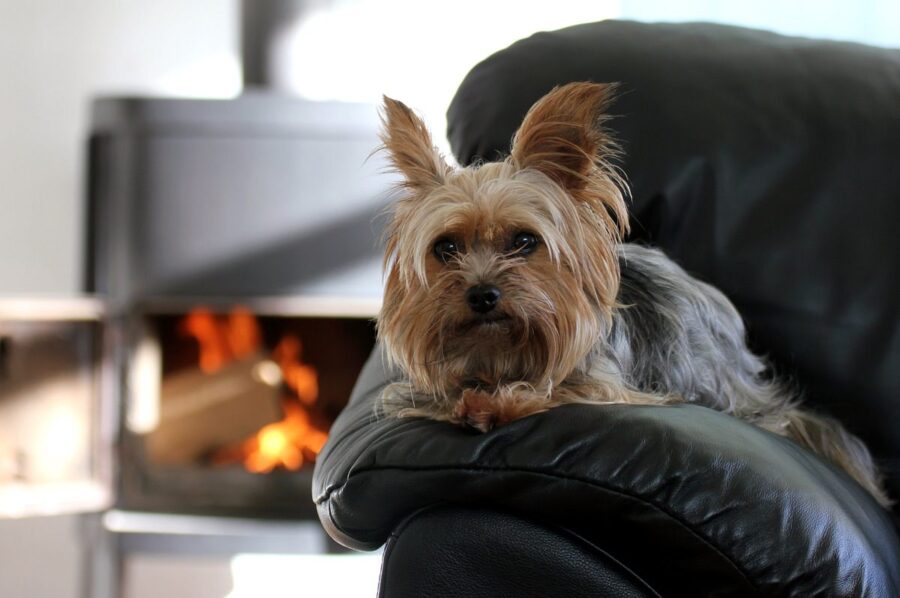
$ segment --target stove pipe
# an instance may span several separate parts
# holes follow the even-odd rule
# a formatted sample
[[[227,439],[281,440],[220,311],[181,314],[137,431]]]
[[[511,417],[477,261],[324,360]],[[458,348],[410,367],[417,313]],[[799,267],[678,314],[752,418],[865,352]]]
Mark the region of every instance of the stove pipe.
[[[243,75],[243,85],[245,89],[260,88],[281,90],[285,91],[284,77],[278,75],[291,64],[290,57],[283,56],[284,45],[280,43],[284,36],[299,25],[299,23],[317,10],[327,8],[333,4],[333,0],[241,0],[241,25],[240,40]]]

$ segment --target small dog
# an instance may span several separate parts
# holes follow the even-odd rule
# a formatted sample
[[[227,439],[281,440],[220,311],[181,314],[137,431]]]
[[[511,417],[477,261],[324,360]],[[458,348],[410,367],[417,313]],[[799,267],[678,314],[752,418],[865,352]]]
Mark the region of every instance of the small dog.
[[[746,347],[741,316],[720,291],[692,277],[659,251],[621,241],[629,226],[623,181],[610,162],[617,150],[603,126],[613,84],[573,83],[555,89],[531,107],[514,138],[511,154],[505,161],[461,169],[451,168],[434,146],[425,124],[405,104],[385,97],[382,140],[395,169],[402,175],[404,196],[395,203],[386,243],[386,288],[377,328],[389,357],[408,378],[385,389],[381,404],[384,411],[401,416],[417,415],[471,426],[482,431],[566,403],[661,405],[688,402],[714,408],[801,443],[846,470],[883,505],[889,504],[867,448],[835,420],[801,410],[784,386],[765,377],[766,365]]]

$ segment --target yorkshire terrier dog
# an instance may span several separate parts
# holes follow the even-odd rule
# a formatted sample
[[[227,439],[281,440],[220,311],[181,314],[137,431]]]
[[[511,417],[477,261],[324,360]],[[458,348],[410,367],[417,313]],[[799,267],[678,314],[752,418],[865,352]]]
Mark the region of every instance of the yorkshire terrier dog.
[[[436,148],[424,123],[403,103],[385,97],[382,140],[395,169],[402,175],[402,196],[395,204],[387,235],[385,296],[377,327],[388,356],[407,376],[384,391],[381,406],[387,414],[424,416],[487,430],[510,421],[568,403],[665,405],[686,402],[717,409],[800,443],[843,468],[884,505],[889,503],[867,448],[836,421],[798,408],[796,399],[784,386],[766,376],[766,364],[746,347],[744,326],[738,312],[720,291],[692,277],[658,250],[621,242],[629,227],[624,182],[610,161],[617,149],[603,127],[613,84],[573,83],[552,90],[531,108],[514,137],[511,154],[505,161],[459,169],[449,166]]]

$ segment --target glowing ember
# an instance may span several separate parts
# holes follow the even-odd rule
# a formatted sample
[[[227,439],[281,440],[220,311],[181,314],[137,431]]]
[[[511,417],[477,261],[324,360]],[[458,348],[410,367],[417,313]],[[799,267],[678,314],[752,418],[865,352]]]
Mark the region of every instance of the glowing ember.
[[[236,445],[224,447],[213,456],[213,463],[227,464],[239,461],[251,472],[266,473],[280,467],[290,470],[299,470],[306,462],[313,462],[327,439],[327,433],[313,426],[308,409],[314,406],[319,396],[318,376],[315,369],[302,361],[303,345],[300,338],[292,334],[285,334],[270,355],[280,371],[280,377],[293,394],[283,400],[284,420],[265,426],[252,436]],[[192,311],[181,323],[181,331],[197,340],[199,348],[199,367],[204,373],[212,374],[235,360],[246,358],[259,351],[262,344],[262,334],[256,317],[246,308],[235,308],[227,317],[217,316],[207,309],[199,308]],[[273,362],[263,361],[260,365],[270,364],[274,368]],[[270,380],[278,376],[267,375]]]
[[[296,403],[285,402],[284,406],[286,414],[285,420],[264,427],[253,437],[242,443],[243,462],[247,470],[258,473],[265,473],[281,467],[291,470],[299,470],[305,462],[312,462],[325,443],[328,434],[312,426],[308,414],[304,408]]]

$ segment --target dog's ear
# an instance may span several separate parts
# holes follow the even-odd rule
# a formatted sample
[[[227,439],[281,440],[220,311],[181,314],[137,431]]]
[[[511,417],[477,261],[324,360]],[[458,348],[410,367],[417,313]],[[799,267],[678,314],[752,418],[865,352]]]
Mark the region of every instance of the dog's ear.
[[[425,124],[411,109],[401,102],[384,96],[381,139],[395,168],[405,179],[403,186],[416,191],[425,191],[443,183],[446,176],[451,170],[434,144]]]
[[[612,141],[602,128],[606,109],[612,99],[616,84],[603,84],[580,82],[557,87],[535,103],[526,115],[513,140],[512,155],[517,167],[535,169],[550,177],[573,195],[590,185],[592,175],[596,174],[597,167],[606,166],[604,161],[613,151]]]
[[[624,198],[626,190],[624,181],[609,161],[616,154],[615,143],[602,127],[607,117],[605,112],[612,98],[616,85],[579,82],[557,87],[535,103],[526,115],[513,140],[511,159],[516,168],[538,171],[559,185],[581,207],[589,207],[588,211],[581,211],[583,223],[610,242],[586,243],[580,253],[580,271],[584,274],[585,288],[595,296],[600,305],[611,306],[615,303],[619,279],[618,257],[613,246],[628,232],[628,213]]]

